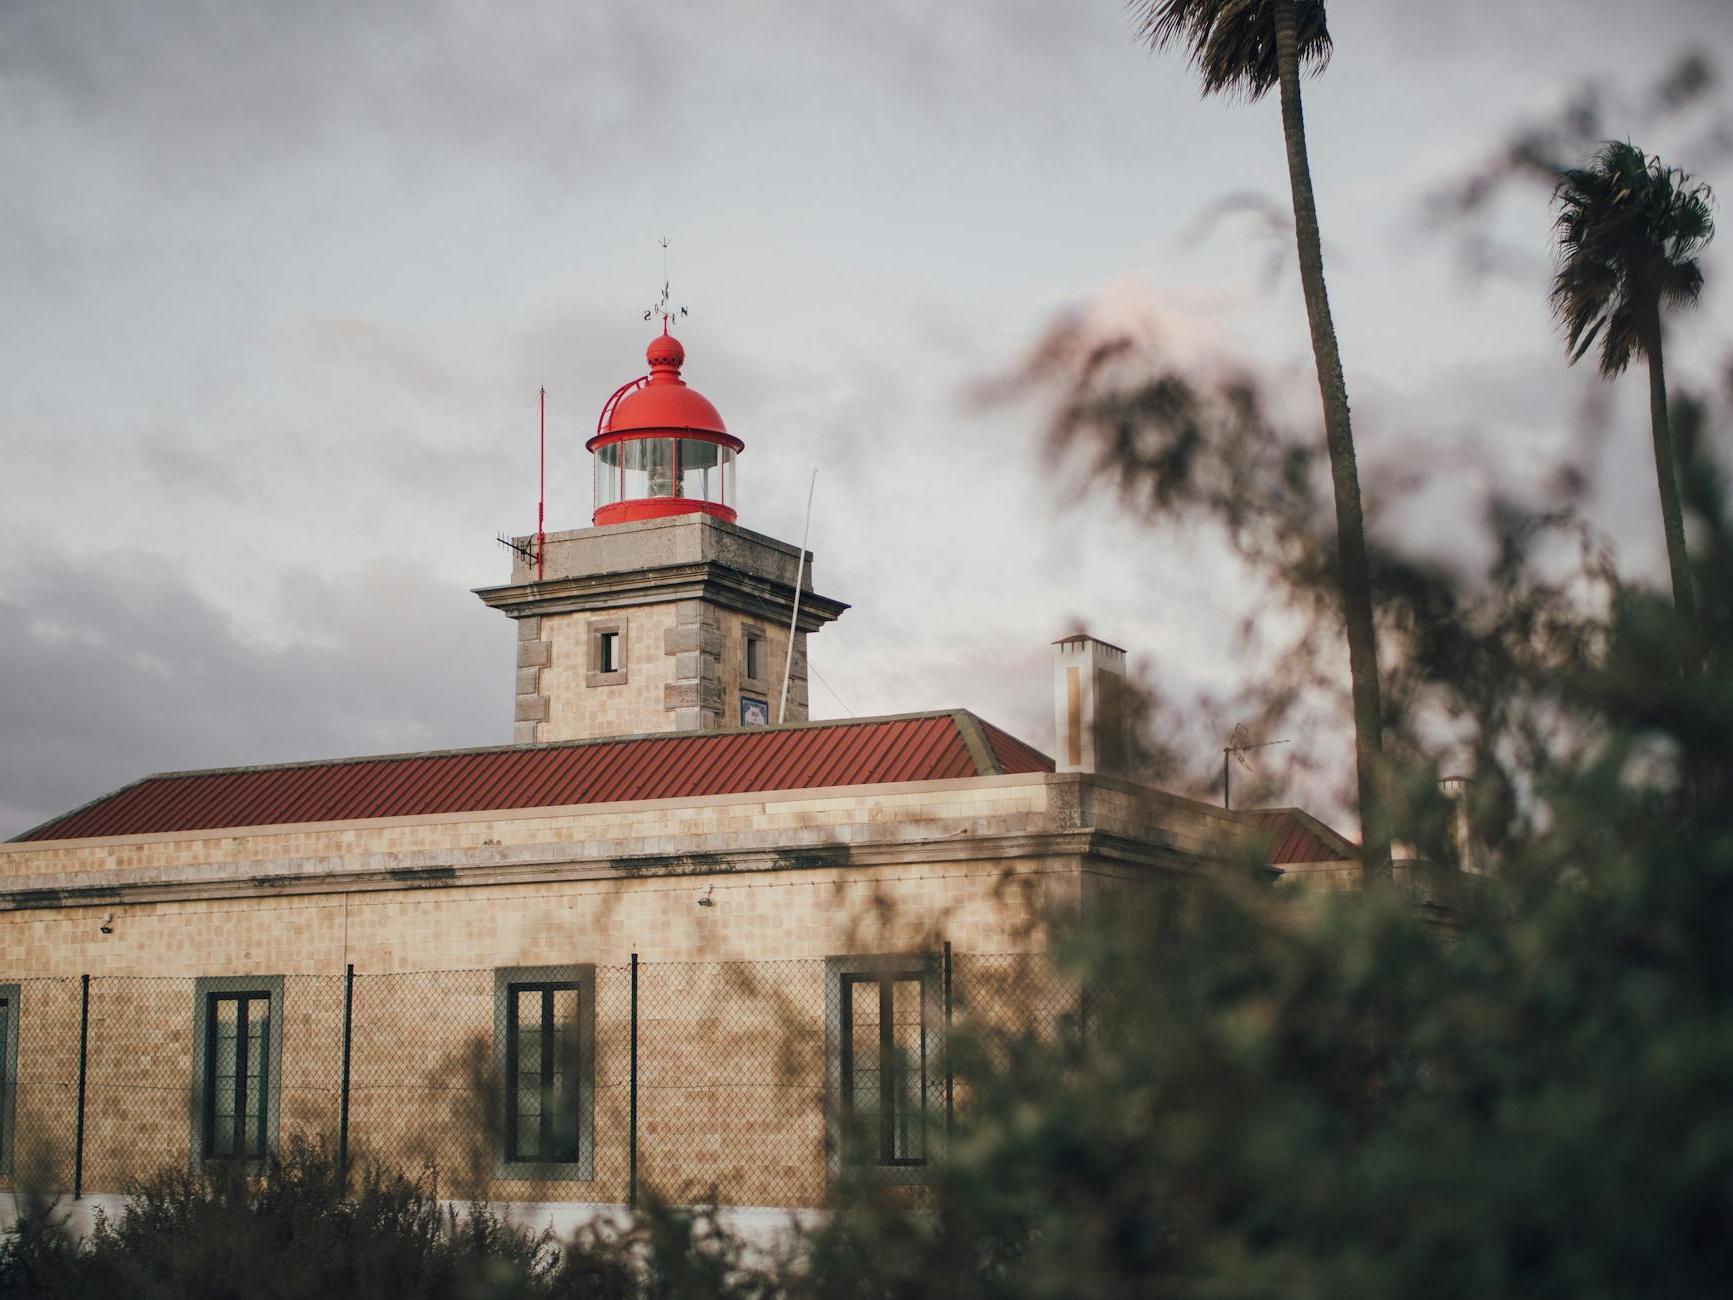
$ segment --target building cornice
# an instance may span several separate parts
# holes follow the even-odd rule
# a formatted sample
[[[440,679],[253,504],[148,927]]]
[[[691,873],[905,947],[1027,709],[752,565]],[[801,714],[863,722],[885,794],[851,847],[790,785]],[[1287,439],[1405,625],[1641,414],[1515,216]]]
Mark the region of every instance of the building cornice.
[[[609,572],[474,589],[474,594],[489,606],[516,618],[533,617],[700,599],[752,617],[785,620],[794,606],[794,585],[749,573],[715,560],[704,560],[619,572]],[[846,603],[803,588],[800,595],[799,630],[814,633],[849,609]]]
[[[364,865],[346,866],[329,857],[259,863],[213,863],[177,868],[177,879],[104,880],[99,873],[56,873],[51,884],[19,881],[0,891],[0,913],[300,895],[365,893],[433,888],[486,887],[771,872],[1062,859],[1097,861],[1186,872],[1198,869],[1200,860],[1177,849],[1090,828],[1049,832],[966,833],[914,840],[796,843],[765,847],[584,858],[567,853],[549,854],[545,847],[415,851],[369,855]]]

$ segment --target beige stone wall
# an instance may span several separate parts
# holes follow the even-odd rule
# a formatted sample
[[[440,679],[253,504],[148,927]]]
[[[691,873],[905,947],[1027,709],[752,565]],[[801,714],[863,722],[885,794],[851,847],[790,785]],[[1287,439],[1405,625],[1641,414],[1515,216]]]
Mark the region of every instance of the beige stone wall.
[[[672,729],[664,700],[665,689],[673,680],[673,661],[664,648],[665,634],[675,623],[675,607],[672,603],[631,607],[602,614],[583,613],[542,617],[541,636],[551,644],[550,663],[541,670],[540,691],[548,700],[548,717],[538,736],[541,741],[645,733]],[[586,686],[589,661],[588,629],[592,622],[617,622],[626,623],[627,681],[620,684]]]
[[[1110,778],[1093,777],[1074,786],[1080,797],[1079,815],[1085,824],[1116,835],[1171,849],[1180,854],[1215,857],[1247,835],[1247,824],[1219,807]]]
[[[190,1157],[192,1048],[198,1025],[195,976],[285,975],[279,1133],[332,1139],[339,1097],[343,966],[354,963],[356,974],[350,1126],[354,1148],[436,1182],[442,1193],[519,1201],[623,1201],[627,1195],[630,957],[640,954],[640,1178],[671,1196],[739,1205],[820,1205],[825,1188],[825,957],[864,953],[935,952],[948,940],[961,952],[1020,952],[1039,947],[1046,909],[1074,906],[1079,881],[1071,861],[909,863],[873,869],[653,878],[156,904],[117,909],[110,936],[90,908],[10,913],[0,929],[7,978],[47,969],[93,974],[85,1187],[105,1191]],[[494,1163],[493,972],[502,966],[585,965],[595,968],[594,1177],[580,1180],[501,1178]],[[21,1103],[22,1129],[40,1142],[63,1184],[69,1159],[77,1018],[76,978],[24,1001],[24,1052],[31,1070]]]
[[[1022,951],[1040,940],[1034,928],[1042,908],[1076,896],[1075,865],[1064,861],[923,863],[912,854],[909,863],[885,867],[600,879],[486,887],[426,887],[397,891],[118,905],[112,908],[49,908],[0,913],[0,980],[67,974],[182,976],[340,973],[349,962],[365,972],[463,969],[579,962],[625,963],[636,950],[645,961],[770,960],[823,957],[857,951],[909,951],[945,938],[972,951]],[[112,934],[101,934],[101,916],[113,911]]]
[[[777,712],[788,641],[788,625],[725,610],[718,612],[721,632],[720,679],[723,690],[722,728],[738,727],[742,695],[767,700],[771,723],[777,722]],[[796,636],[796,650],[790,677],[786,722],[805,722],[808,718],[808,680],[806,662],[806,633]],[[763,634],[764,644],[761,676],[755,684],[745,677],[745,633],[749,627]]]
[[[443,1195],[482,1192],[501,1200],[623,1201],[627,1191],[631,954],[640,956],[639,1152],[642,1182],[677,1197],[751,1205],[819,1205],[825,1190],[826,957],[955,950],[973,1013],[997,1024],[1035,1023],[1058,1033],[1077,1013],[1076,990],[1054,986],[1024,957],[1044,947],[1043,917],[1076,910],[1103,870],[1133,877],[1156,867],[1096,862],[1078,837],[1091,816],[1125,829],[1171,813],[1170,842],[1198,833],[1209,818],[1189,805],[1139,813],[1134,794],[1071,779],[1037,775],[623,805],[0,846],[0,886],[25,905],[0,913],[0,982],[23,982],[20,1123],[65,1175],[74,1110],[78,974],[93,975],[85,1186],[118,1191],[131,1178],[189,1157],[197,976],[284,975],[279,1134],[332,1135],[339,1095],[343,969],[356,967],[350,1133],[355,1147],[434,1181]],[[554,1182],[496,1176],[491,1114],[494,971],[503,967],[584,965],[594,969],[594,1177]],[[92,883],[175,886],[181,893],[82,905],[17,892]],[[507,866],[545,875],[518,881],[489,874]]]
[[[701,681],[710,695],[715,723],[723,729],[738,727],[742,694],[766,700],[774,722],[789,634],[786,624],[716,606],[696,610],[697,602],[669,602],[623,608],[617,611],[542,616],[536,628],[547,648],[534,656],[548,661],[539,667],[520,667],[520,694],[544,698],[546,717],[534,729],[534,740],[549,741],[694,729],[681,724],[694,721],[690,704],[672,702],[668,687]],[[627,630],[627,682],[589,686],[589,633],[592,623],[623,623]],[[804,633],[800,633],[790,677],[787,722],[806,721],[808,714],[808,688]],[[701,617],[713,628],[712,654],[688,648],[689,638],[669,638],[670,629]],[[749,627],[761,633],[765,647],[759,680],[745,678],[745,632]]]
[[[0,983],[18,985],[17,1028],[16,1091],[13,1097],[12,1173],[0,1177],[0,1188],[57,1187],[70,1184],[76,1112],[75,1104],[81,981],[75,976],[41,979],[21,978],[5,969],[6,957],[0,956]],[[8,952],[4,942],[0,942],[0,954]]]

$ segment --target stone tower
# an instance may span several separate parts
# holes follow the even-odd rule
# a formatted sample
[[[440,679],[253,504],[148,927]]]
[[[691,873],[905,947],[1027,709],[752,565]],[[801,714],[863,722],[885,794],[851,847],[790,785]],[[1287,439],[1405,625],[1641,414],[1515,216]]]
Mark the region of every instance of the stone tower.
[[[715,730],[776,722],[797,583],[800,591],[785,722],[807,720],[806,636],[839,616],[848,606],[813,591],[811,554],[741,527],[734,521],[735,463],[745,444],[726,430],[714,406],[681,380],[684,351],[665,326],[646,352],[651,373],[622,387],[604,405],[595,436],[588,441],[596,475],[593,528],[517,538],[510,584],[476,591],[483,602],[518,621],[515,741],[529,743],[673,731]]]

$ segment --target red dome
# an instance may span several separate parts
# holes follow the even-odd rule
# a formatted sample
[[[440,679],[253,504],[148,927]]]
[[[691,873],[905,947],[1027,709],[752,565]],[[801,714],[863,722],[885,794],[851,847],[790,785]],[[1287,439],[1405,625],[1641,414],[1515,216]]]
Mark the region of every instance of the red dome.
[[[652,341],[645,353],[652,370],[646,384],[624,396],[613,407],[597,436],[640,431],[687,431],[727,435],[726,427],[714,404],[683,382],[679,372],[684,360],[684,350],[677,338],[665,333]]]

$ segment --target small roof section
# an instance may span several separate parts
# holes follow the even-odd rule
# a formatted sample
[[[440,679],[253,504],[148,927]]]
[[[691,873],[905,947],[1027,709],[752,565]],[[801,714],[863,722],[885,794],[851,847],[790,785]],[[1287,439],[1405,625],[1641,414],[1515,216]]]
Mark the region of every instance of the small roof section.
[[[812,723],[724,732],[676,733],[546,744],[377,756],[255,767],[152,775],[27,831],[14,841],[54,840],[543,807],[976,777],[1006,773],[1052,772],[1052,759],[965,710]]]
[[[1247,810],[1243,815],[1270,837],[1264,857],[1266,864],[1277,867],[1307,863],[1343,861],[1357,858],[1360,852],[1357,845],[1298,807],[1262,810]]]

